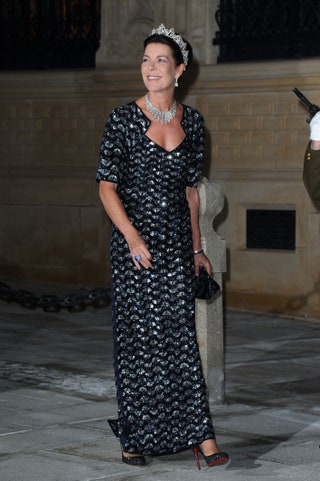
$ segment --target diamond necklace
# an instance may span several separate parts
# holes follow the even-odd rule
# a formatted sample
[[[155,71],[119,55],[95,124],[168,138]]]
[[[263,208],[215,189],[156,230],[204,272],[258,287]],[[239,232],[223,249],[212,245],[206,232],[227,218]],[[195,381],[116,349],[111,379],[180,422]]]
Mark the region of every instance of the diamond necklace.
[[[156,108],[151,102],[147,93],[145,99],[146,103],[146,107],[148,111],[154,119],[163,125],[163,124],[170,123],[173,118],[175,117],[176,111],[176,100],[174,100],[173,104],[170,110],[166,111],[162,111]]]

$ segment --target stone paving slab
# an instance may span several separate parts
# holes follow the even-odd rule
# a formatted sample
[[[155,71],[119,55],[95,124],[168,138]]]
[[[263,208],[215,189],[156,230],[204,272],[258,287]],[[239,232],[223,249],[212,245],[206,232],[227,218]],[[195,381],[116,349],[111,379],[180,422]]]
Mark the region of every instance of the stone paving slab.
[[[202,471],[198,470],[191,450],[176,455],[147,458],[148,464],[144,468],[126,466],[121,460],[119,444],[108,427],[107,419],[116,415],[115,389],[113,380],[111,312],[109,307],[78,312],[46,313],[38,309],[31,311],[16,305],[0,302],[0,440],[1,481],[227,481],[231,480],[242,481],[319,481],[320,463],[320,409],[319,398],[320,324],[251,313],[228,311],[226,317],[226,403],[220,406],[211,406],[219,445],[231,454],[231,462],[226,466],[208,469],[202,461]]]

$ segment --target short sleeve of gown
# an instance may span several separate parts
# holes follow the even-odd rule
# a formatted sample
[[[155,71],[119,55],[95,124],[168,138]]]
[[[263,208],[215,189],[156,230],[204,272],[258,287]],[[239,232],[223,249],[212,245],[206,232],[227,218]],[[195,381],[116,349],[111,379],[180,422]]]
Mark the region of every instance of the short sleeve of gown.
[[[96,181],[98,182],[102,180],[117,183],[121,180],[121,166],[126,156],[125,131],[125,127],[121,113],[120,108],[118,108],[111,113],[106,123],[100,148],[99,162],[96,177]]]
[[[197,188],[201,175],[204,157],[205,143],[205,135],[204,120],[202,116],[198,111],[194,111],[192,126],[191,137],[191,154],[190,158],[191,160],[188,168],[187,181],[187,186]]]

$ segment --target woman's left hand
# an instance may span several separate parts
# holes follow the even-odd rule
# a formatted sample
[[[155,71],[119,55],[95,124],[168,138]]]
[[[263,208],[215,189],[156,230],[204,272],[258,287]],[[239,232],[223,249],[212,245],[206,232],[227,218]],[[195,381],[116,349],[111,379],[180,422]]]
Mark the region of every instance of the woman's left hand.
[[[206,257],[205,253],[202,253],[194,255],[195,275],[198,276],[199,274],[199,270],[201,266],[205,268],[208,274],[211,275],[212,273],[212,268],[211,263],[207,256]]]

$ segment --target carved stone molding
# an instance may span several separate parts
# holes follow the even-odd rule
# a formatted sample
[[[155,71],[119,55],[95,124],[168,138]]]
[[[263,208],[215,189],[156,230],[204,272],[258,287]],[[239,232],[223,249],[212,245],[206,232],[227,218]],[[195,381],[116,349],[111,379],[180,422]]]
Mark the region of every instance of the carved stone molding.
[[[102,0],[101,43],[96,59],[97,67],[139,65],[143,47],[143,41],[155,26],[164,23],[168,28],[173,27],[191,43],[194,51],[195,62],[202,64],[215,64],[218,51],[212,42],[216,29],[215,14],[219,0],[177,0],[173,2],[169,0],[165,1],[139,0]]]

